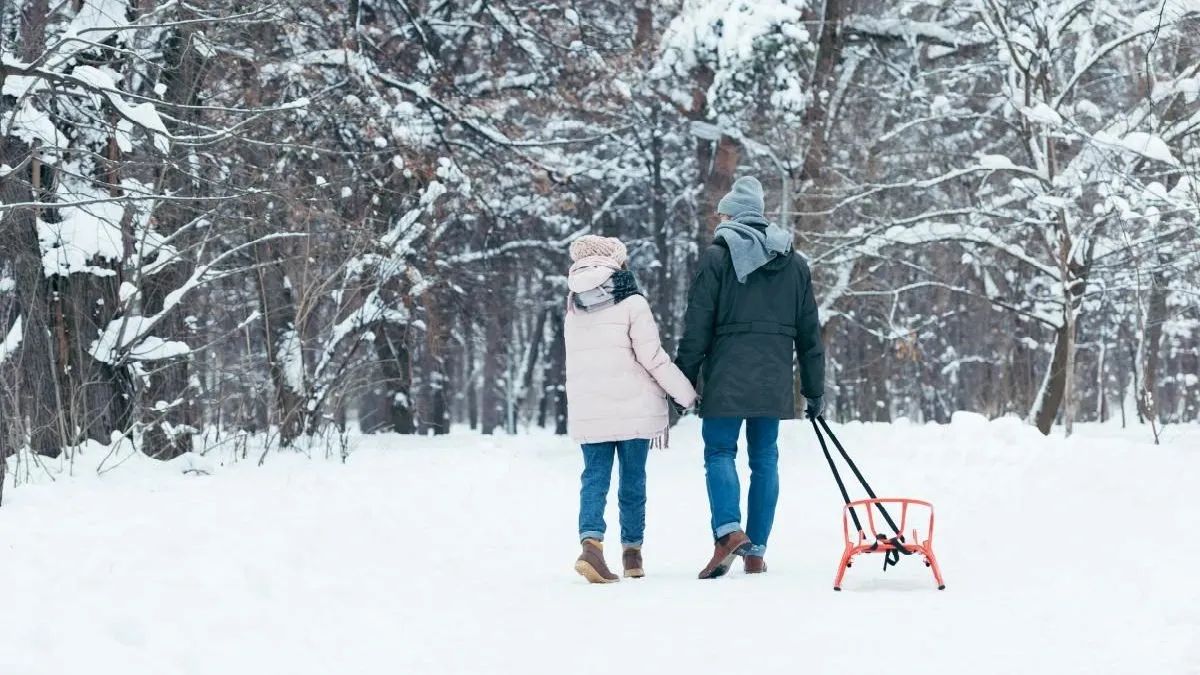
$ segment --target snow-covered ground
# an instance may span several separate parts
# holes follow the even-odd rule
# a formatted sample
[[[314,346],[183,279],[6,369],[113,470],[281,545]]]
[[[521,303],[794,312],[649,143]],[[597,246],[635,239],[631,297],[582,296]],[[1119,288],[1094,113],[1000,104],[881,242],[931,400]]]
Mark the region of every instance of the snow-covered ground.
[[[1167,428],[1164,446],[1151,446],[1145,430],[1084,425],[1072,439],[1046,439],[1012,419],[991,423],[962,415],[950,426],[853,425],[837,428],[879,493],[930,498],[938,507],[937,548],[949,588],[938,593],[925,567],[910,558],[885,574],[874,557],[850,569],[843,593],[830,590],[840,546],[840,499],[808,426],[789,422],[782,437],[783,491],[766,576],[701,582],[693,578],[711,552],[697,422],[689,419],[672,435],[673,448],[651,455],[645,580],[591,587],[573,572],[579,453],[568,441],[544,434],[487,438],[460,432],[444,438],[357,437],[348,462],[276,454],[261,468],[252,461],[230,463],[228,449],[164,464],[134,458],[98,478],[96,450],[77,459],[74,475],[51,483],[36,469],[31,484],[7,489],[0,515],[0,674],[61,674],[541,673],[844,673],[866,670],[894,673],[1200,673],[1200,427]]]

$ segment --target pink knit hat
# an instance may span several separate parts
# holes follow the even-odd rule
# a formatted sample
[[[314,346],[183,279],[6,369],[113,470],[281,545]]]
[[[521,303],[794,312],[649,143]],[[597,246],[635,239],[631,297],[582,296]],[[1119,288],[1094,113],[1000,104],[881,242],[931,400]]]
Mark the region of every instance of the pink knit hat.
[[[592,235],[584,235],[573,241],[570,246],[570,256],[573,261],[578,261],[584,258],[597,256],[609,258],[616,262],[618,266],[624,266],[628,256],[626,246],[617,238]]]

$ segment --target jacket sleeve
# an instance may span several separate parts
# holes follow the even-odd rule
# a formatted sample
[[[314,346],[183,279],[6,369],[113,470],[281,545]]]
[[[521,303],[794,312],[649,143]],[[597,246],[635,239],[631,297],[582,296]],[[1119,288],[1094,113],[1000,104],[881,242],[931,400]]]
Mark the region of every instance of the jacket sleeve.
[[[716,313],[720,287],[720,283],[710,250],[701,260],[697,274],[690,287],[682,337],[679,341],[675,363],[693,386],[697,384],[701,368],[714,340],[716,324]]]
[[[800,302],[797,315],[798,319],[796,345],[801,381],[801,391],[806,398],[816,398],[824,395],[825,358],[820,323],[811,280],[811,274],[804,262],[799,260],[802,271],[802,287],[799,294]]]
[[[644,298],[639,297],[626,302],[637,302],[631,308],[629,335],[636,360],[655,380],[669,396],[685,408],[693,405],[696,398],[696,391],[676,365],[672,362],[662,346],[657,325],[648,303]]]

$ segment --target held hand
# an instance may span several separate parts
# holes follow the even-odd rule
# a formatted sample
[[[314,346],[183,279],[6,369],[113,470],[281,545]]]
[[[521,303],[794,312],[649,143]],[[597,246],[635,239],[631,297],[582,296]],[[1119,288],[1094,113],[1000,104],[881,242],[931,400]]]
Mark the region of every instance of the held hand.
[[[668,397],[669,415],[672,424],[684,415],[687,410],[675,400]]]
[[[681,418],[687,414],[688,409],[683,406],[673,399],[669,399],[669,405],[672,413],[675,419]]]
[[[805,412],[807,419],[815,419],[823,415],[824,409],[824,404],[823,395],[815,398],[807,398],[807,403]]]
[[[689,414],[694,414],[699,408],[701,400],[698,395],[690,407],[685,407],[673,399],[668,399],[669,405],[676,418],[681,418]]]

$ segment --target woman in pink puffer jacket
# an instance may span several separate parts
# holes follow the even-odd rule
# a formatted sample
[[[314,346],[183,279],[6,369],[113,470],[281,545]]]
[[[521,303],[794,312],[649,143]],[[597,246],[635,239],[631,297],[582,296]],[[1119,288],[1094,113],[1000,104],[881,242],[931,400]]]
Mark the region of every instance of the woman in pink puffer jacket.
[[[695,405],[697,393],[661,347],[657,325],[647,301],[641,294],[631,273],[625,267],[627,248],[617,239],[588,235],[573,241],[570,251],[573,263],[568,278],[569,293],[565,324],[565,336],[567,363],[568,429],[571,437],[582,445],[585,466],[581,479],[579,529],[582,551],[574,569],[593,583],[607,583],[619,580],[605,564],[602,546],[605,530],[604,512],[615,456],[619,462],[619,500],[624,576],[632,578],[644,577],[641,552],[645,520],[646,484],[646,460],[653,440],[664,444],[668,427],[668,395],[683,409]]]

